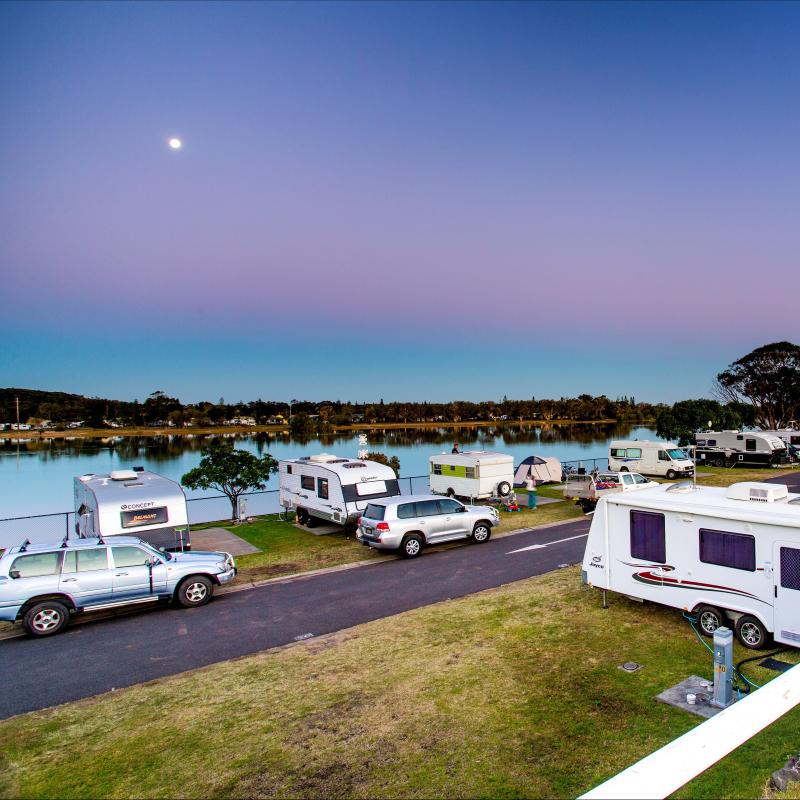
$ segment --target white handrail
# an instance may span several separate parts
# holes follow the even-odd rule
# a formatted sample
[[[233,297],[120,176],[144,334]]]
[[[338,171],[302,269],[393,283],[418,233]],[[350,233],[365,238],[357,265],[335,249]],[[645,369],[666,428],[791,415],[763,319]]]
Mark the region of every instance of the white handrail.
[[[800,703],[800,664],[772,680],[764,686],[618,774],[602,784],[582,795],[579,800],[632,800],[639,798],[650,800],[662,800],[680,788]]]

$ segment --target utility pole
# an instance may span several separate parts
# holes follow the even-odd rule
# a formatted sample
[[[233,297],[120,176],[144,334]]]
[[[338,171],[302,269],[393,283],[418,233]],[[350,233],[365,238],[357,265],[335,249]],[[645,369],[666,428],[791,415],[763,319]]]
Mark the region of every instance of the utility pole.
[[[19,398],[17,397],[15,398],[16,402],[16,416],[17,430],[19,430],[20,419],[19,408]]]

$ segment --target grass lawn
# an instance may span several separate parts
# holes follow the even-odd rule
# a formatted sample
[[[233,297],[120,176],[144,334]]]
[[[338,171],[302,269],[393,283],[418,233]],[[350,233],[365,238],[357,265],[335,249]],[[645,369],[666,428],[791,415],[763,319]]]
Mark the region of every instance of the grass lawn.
[[[574,797],[699,723],[699,718],[653,701],[654,695],[693,673],[711,677],[711,657],[678,612],[613,596],[609,609],[602,610],[599,592],[580,586],[578,569],[569,568],[465,598],[419,609],[338,634],[0,722],[0,794],[7,797],[528,797]],[[762,796],[769,774],[797,750],[800,714],[794,711],[679,793],[693,798]],[[626,674],[617,666],[628,659],[644,665],[639,673]],[[753,666],[747,675],[759,683],[772,674]],[[800,653],[780,657],[797,662]]]
[[[262,552],[237,557],[240,580],[258,580],[371,559],[376,560],[385,559],[387,554],[361,545],[354,536],[343,531],[318,536],[287,521],[282,521],[276,516],[266,516],[248,524],[225,527],[259,548]],[[498,533],[581,517],[583,513],[571,503],[562,502],[542,506],[531,512],[526,508],[519,512],[501,512],[501,524],[492,531]],[[444,547],[463,546],[463,543],[455,543]]]
[[[697,472],[708,474],[703,477],[698,477],[698,484],[710,486],[727,486],[733,483],[747,481],[762,482],[771,478],[788,475],[798,471],[797,467],[785,469],[767,468],[760,468],[751,469],[741,468],[709,467],[702,464]]]

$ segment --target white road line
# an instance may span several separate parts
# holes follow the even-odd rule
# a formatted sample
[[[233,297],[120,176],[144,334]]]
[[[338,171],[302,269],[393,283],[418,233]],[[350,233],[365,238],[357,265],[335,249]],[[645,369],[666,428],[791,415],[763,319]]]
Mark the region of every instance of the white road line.
[[[590,534],[587,533],[545,543],[535,544],[508,552],[505,554],[511,554],[545,548],[551,545],[557,544],[581,538],[586,538]]]

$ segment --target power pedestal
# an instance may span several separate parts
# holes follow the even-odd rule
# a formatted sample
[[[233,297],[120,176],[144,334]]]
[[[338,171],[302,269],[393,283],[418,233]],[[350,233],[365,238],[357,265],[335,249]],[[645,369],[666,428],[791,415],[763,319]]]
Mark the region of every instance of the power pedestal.
[[[714,651],[714,689],[711,704],[719,708],[725,708],[733,703],[732,679],[733,669],[733,632],[725,627],[720,627],[714,633],[713,639]]]

